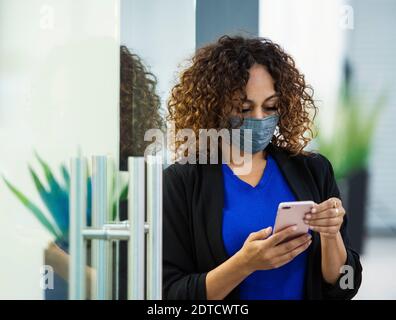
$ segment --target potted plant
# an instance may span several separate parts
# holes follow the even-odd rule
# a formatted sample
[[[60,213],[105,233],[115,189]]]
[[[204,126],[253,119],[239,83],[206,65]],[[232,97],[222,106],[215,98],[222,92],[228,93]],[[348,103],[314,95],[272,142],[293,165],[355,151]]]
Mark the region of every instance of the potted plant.
[[[351,244],[360,254],[363,250],[363,242],[366,229],[365,227],[369,177],[369,160],[372,148],[372,141],[378,122],[379,117],[385,105],[385,96],[383,95],[377,98],[371,106],[367,106],[362,99],[349,93],[345,84],[341,90],[341,94],[336,109],[336,114],[331,136],[326,137],[320,133],[315,140],[319,152],[328,158],[332,163],[336,179],[340,188],[341,196],[348,216],[349,222],[348,228]]]
[[[68,170],[65,165],[61,165],[60,170],[63,181],[58,181],[55,177],[48,164],[35,152],[35,155],[45,176],[45,185],[40,179],[36,171],[29,164],[29,170],[30,174],[41,200],[47,209],[48,214],[44,213],[39,207],[8,180],[3,175],[3,180],[10,190],[28,210],[53,237],[53,241],[49,244],[44,253],[44,265],[49,265],[53,267],[54,273],[54,289],[45,289],[45,298],[49,300],[53,299],[60,300],[68,298],[68,274],[69,230],[69,205],[70,183],[70,175]],[[112,203],[111,209],[113,221],[117,213],[117,202],[127,198],[127,184],[123,187],[121,192],[118,196],[115,191],[116,176],[113,176],[111,191]],[[87,225],[91,225],[91,201],[92,197],[91,178],[88,174],[87,179]]]

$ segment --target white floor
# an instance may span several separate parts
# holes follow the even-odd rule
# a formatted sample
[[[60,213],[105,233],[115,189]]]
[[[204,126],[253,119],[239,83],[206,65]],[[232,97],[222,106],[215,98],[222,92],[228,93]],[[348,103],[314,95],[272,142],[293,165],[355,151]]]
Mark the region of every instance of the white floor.
[[[361,261],[363,268],[363,278],[361,287],[358,293],[354,299],[362,300],[363,299],[375,300],[380,299],[396,299],[396,237],[371,237],[367,239],[364,252],[361,257]]]

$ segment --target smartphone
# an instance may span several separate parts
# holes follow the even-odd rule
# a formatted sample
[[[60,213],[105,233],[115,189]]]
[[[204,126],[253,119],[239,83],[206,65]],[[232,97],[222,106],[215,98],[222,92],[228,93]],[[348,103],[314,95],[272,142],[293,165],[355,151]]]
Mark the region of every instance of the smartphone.
[[[296,225],[297,227],[295,234],[284,241],[285,242],[309,232],[309,226],[304,223],[304,218],[305,214],[310,212],[311,208],[315,205],[313,201],[295,201],[293,202],[281,202],[278,207],[277,214],[274,227],[274,233],[293,225]]]

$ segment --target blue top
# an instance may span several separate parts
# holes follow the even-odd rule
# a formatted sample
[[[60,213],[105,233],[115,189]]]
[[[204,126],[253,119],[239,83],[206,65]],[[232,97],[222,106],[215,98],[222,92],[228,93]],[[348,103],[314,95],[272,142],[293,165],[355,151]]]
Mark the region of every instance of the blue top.
[[[230,256],[235,254],[242,246],[249,234],[270,226],[274,227],[277,209],[280,202],[289,201],[295,201],[296,199],[273,157],[268,154],[266,167],[258,184],[254,187],[240,179],[226,163],[222,165],[224,185],[224,200],[222,232],[225,249]],[[255,271],[240,284],[240,299],[271,299],[276,300],[297,299],[303,299],[304,295],[305,272],[307,260],[307,251],[304,251],[290,262],[277,269]]]

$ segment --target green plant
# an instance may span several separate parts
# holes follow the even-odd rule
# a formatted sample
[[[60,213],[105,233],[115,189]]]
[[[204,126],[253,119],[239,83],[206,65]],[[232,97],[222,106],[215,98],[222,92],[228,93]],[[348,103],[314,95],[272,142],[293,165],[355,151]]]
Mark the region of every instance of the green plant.
[[[347,94],[344,86],[341,91],[339,102],[336,107],[336,115],[331,136],[327,137],[319,134],[315,141],[318,147],[318,151],[328,158],[332,163],[334,170],[336,179],[340,179],[345,177],[352,172],[362,169],[367,168],[372,145],[372,141],[379,117],[382,112],[385,105],[386,99],[384,94],[375,99],[374,103],[370,106],[366,105],[361,98]]]
[[[61,182],[57,180],[47,163],[36,153],[34,154],[40,165],[46,179],[45,184],[40,180],[36,171],[29,165],[29,172],[39,195],[43,203],[47,209],[50,215],[46,214],[32,201],[9,181],[3,175],[2,177],[5,183],[10,190],[19,200],[52,235],[56,243],[66,250],[68,247],[69,225],[69,204],[70,182],[70,175],[65,165],[61,165],[60,171],[63,179]],[[111,207],[112,219],[115,219],[117,211],[117,202],[127,198],[128,189],[126,185],[121,188],[121,192],[117,194],[116,186],[117,180],[115,174],[113,176],[110,193],[111,201]],[[91,178],[88,174],[87,179],[87,223],[91,224],[91,201],[92,197]]]

